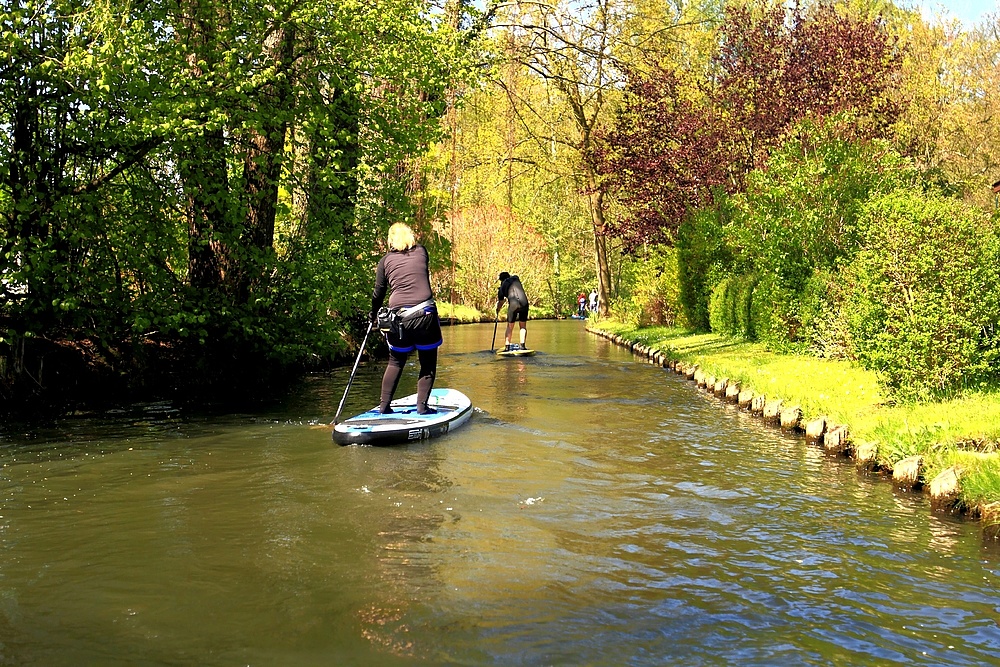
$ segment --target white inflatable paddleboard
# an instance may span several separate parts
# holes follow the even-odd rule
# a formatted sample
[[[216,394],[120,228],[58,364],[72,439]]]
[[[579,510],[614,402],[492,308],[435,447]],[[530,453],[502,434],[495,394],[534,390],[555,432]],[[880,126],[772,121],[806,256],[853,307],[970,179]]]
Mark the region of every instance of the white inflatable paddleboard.
[[[390,405],[394,412],[386,414],[379,413],[378,406],[335,425],[333,432],[333,440],[340,445],[390,445],[416,441],[441,435],[460,426],[468,420],[472,413],[471,400],[462,392],[449,388],[433,389],[427,405],[436,410],[435,414],[419,415],[416,410],[416,394],[394,400]]]

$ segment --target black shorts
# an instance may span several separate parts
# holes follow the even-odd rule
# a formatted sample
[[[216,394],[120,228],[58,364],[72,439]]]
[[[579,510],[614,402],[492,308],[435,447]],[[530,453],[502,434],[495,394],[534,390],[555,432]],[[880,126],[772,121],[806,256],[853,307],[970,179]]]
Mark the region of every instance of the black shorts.
[[[443,342],[439,320],[436,310],[430,313],[400,321],[398,331],[394,330],[386,333],[386,340],[392,352],[409,353],[415,350],[430,350],[441,346]]]
[[[516,302],[512,302],[508,301],[507,322],[512,323],[516,321],[526,322],[528,318],[528,313],[529,307],[527,303],[523,304]]]

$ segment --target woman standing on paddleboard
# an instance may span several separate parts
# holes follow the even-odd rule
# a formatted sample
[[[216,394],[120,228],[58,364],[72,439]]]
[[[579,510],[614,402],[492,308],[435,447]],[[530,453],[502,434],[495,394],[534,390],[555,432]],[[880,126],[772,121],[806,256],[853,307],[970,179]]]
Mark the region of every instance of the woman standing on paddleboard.
[[[385,334],[391,354],[381,383],[380,413],[386,414],[391,412],[390,404],[410,353],[416,349],[420,365],[417,386],[417,410],[420,415],[437,412],[427,404],[435,380],[438,348],[443,343],[438,315],[430,284],[428,251],[417,243],[413,231],[405,223],[394,223],[387,232],[390,251],[378,262],[372,300],[372,318],[375,319],[389,290],[388,308],[393,312],[393,324]]]

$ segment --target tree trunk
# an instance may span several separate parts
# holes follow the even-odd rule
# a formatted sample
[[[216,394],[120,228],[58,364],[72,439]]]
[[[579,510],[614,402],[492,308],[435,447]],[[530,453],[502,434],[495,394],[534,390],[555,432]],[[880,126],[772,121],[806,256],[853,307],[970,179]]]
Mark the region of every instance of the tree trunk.
[[[293,26],[287,26],[275,30],[270,36],[265,46],[266,59],[275,66],[276,80],[263,89],[261,97],[264,101],[258,112],[261,120],[258,126],[250,128],[247,134],[248,149],[244,159],[244,173],[249,204],[246,222],[245,239],[252,248],[261,249],[271,248],[273,244],[279,182],[284,152],[292,88],[291,80],[295,30]]]
[[[230,240],[226,238],[229,184],[224,153],[224,138],[221,130],[205,132],[199,140],[180,144],[178,167],[185,193],[188,224],[188,283],[195,288],[210,290],[223,290],[227,278],[231,276],[234,261],[232,256]]]
[[[586,174],[588,189],[591,193],[588,198],[594,236],[595,258],[595,265],[598,282],[598,313],[602,316],[608,316],[610,312],[611,273],[607,255],[606,234],[606,223],[603,198],[603,192],[597,186],[596,175],[589,165],[587,165]]]
[[[178,143],[177,156],[178,168],[186,198],[188,225],[188,283],[198,289],[223,291],[235,272],[228,201],[229,187],[224,134],[221,129],[205,129],[199,138]],[[216,25],[221,20],[214,6],[203,7],[197,0],[181,0],[180,5],[180,18],[175,37],[185,46],[189,74],[194,80],[203,77],[215,61]]]
[[[243,261],[239,283],[239,294],[244,297],[261,280],[264,256],[272,251],[279,189],[292,92],[292,66],[294,55],[295,30],[293,25],[286,25],[273,30],[265,44],[266,61],[273,65],[275,72],[274,80],[261,91],[262,104],[258,110],[259,124],[248,129],[246,139],[247,148],[244,158],[244,178],[248,205],[241,244],[249,251]]]

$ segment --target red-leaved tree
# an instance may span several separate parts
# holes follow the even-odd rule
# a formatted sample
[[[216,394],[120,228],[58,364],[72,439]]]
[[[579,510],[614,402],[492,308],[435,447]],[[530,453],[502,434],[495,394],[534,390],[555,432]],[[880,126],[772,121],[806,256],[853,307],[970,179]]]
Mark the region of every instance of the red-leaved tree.
[[[702,96],[680,96],[676,76],[660,69],[629,81],[626,99],[613,127],[602,133],[595,154],[606,190],[614,195],[629,213],[613,232],[635,240],[669,240],[689,210],[705,206],[716,186],[731,192],[741,189],[746,173],[765,164],[771,152],[801,119],[850,112],[853,137],[861,140],[883,135],[899,113],[891,98],[902,59],[896,43],[880,20],[863,19],[839,11],[827,2],[808,10],[783,8],[769,3],[755,7],[728,7],[711,69],[701,82]]]
[[[614,127],[600,136],[595,148],[595,160],[606,179],[606,183],[630,214],[614,227],[614,233],[626,239],[637,240],[666,241],[689,207],[708,204],[713,188],[723,186],[727,177],[726,138],[710,108],[705,108],[679,95],[677,77],[669,71],[659,71],[654,77],[630,78],[623,103],[617,114]]]

